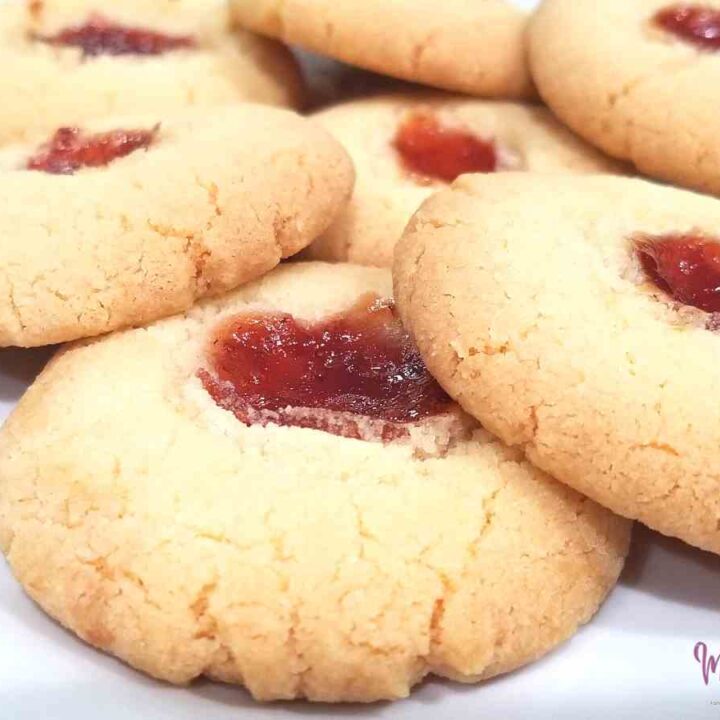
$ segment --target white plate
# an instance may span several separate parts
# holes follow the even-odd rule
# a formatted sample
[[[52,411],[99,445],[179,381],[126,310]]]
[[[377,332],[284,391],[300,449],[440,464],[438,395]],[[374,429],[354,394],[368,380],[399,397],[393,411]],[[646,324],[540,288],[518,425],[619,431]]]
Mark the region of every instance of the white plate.
[[[243,690],[201,682],[188,689],[173,688],[151,680],[83,644],[44,615],[20,590],[4,562],[0,560],[0,720],[198,720],[276,720],[308,717],[339,718],[369,717],[387,720],[451,720],[469,717],[486,720],[544,719],[561,720],[606,720],[631,718],[720,720],[720,669],[705,684],[700,664],[693,658],[696,644],[703,641],[714,655],[720,653],[720,559],[638,527],[631,556],[620,583],[595,620],[562,648],[530,667],[479,686],[466,687],[429,679],[407,701],[369,706],[329,707],[302,703],[262,706],[255,704]],[[5,418],[48,355],[44,351],[0,351],[0,418]],[[535,0],[513,0],[528,8]]]

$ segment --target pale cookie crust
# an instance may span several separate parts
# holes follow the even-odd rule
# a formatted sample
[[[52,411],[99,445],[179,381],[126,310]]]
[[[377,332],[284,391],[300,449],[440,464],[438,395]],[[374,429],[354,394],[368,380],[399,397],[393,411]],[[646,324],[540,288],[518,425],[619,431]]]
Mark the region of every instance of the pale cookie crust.
[[[70,176],[22,170],[37,144],[11,147],[0,153],[0,346],[49,344],[97,334],[132,324],[139,324],[189,308],[199,297],[229,290],[272,269],[280,260],[301,250],[323,231],[350,196],[353,180],[352,163],[337,142],[322,129],[286,110],[239,104],[211,112],[195,110],[161,121],[153,144],[105,167],[84,169]],[[159,123],[157,117],[119,118],[94,124],[89,130],[152,128]]]
[[[302,80],[295,62],[288,50],[279,44],[242,31],[232,31],[226,3],[221,0],[125,0],[121,3],[104,0],[31,0],[0,4],[0,94],[5,109],[0,116],[0,142],[18,141],[63,124],[76,124],[118,114],[169,113],[191,107],[206,108],[241,101],[252,101],[281,106],[298,106],[302,99]],[[122,24],[174,35],[194,35],[198,47],[173,51],[157,56],[103,56],[84,58],[81,49],[51,46],[34,39],[36,35],[49,36],[69,27],[84,24],[93,13]]]
[[[376,72],[419,83],[479,96],[520,98],[532,96],[533,90],[526,62],[524,37],[528,14],[507,0],[448,0],[440,4],[432,0],[327,0],[232,0],[234,16],[241,26]]]
[[[545,0],[531,23],[529,44],[532,70],[541,95],[557,116],[579,134],[611,155],[634,162],[640,171],[652,176],[704,191],[720,194],[720,147],[718,143],[718,121],[720,54],[699,49],[656,27],[651,20],[659,9],[679,4],[668,0],[602,0]],[[720,2],[713,0],[701,5],[720,9]]]
[[[182,684],[202,675],[244,685],[260,700],[304,698],[320,701],[369,701],[402,697],[429,672],[469,683],[508,671],[543,655],[590,618],[618,577],[628,545],[630,524],[536,470],[483,431],[456,443],[446,454],[419,460],[407,443],[384,444],[346,439],[318,431],[276,427],[246,427],[211,401],[196,377],[209,331],[224,318],[243,311],[279,310],[314,321],[352,306],[365,293],[391,294],[389,272],[364,268],[295,263],[217,301],[203,303],[186,315],[70,348],[55,359],[28,392],[0,434],[0,544],[16,576],[39,605],[82,638],[158,678]]]
[[[308,249],[309,256],[320,260],[345,260],[361,264],[389,267],[392,263],[394,247],[412,214],[431,193],[445,186],[443,182],[417,178],[407,171],[392,144],[398,129],[406,118],[417,112],[431,112],[443,125],[472,132],[482,140],[496,140],[502,169],[526,170],[536,172],[608,173],[622,171],[620,164],[610,160],[578,139],[557,122],[547,110],[533,105],[470,99],[442,93],[413,93],[407,92],[351,102],[320,112],[315,116],[345,147],[353,159],[358,176],[352,202],[324,235]]]
[[[720,407],[716,400],[720,336],[704,328],[708,314],[676,303],[647,280],[634,251],[634,239],[639,235],[699,232],[720,237],[720,202],[714,199],[627,178],[514,175],[465,178],[425,203],[411,223],[398,248],[394,273],[397,304],[430,370],[461,406],[509,445],[521,447],[533,463],[612,510],[704,549],[720,553],[720,457],[716,449],[720,430]]]

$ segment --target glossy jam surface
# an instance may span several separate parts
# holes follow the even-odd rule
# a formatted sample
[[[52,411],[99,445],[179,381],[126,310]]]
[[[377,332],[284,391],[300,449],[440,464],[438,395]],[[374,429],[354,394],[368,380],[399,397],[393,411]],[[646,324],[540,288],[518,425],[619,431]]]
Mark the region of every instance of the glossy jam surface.
[[[60,128],[49,142],[40,147],[37,151],[27,162],[26,169],[55,174],[71,174],[82,168],[105,166],[114,160],[128,155],[137,150],[149,148],[157,130],[115,130],[103,133],[87,134],[77,128]]]
[[[638,256],[645,272],[655,285],[681,303],[692,306],[709,313],[720,313],[720,242],[700,235],[692,235],[688,234],[641,238],[636,245]]]
[[[397,130],[393,144],[407,170],[418,176],[447,182],[451,182],[461,175],[467,173],[487,173],[497,170],[498,160],[495,145],[492,141],[486,141],[467,131],[443,126],[436,117],[428,113],[417,113],[407,117]]]
[[[302,322],[287,314],[251,314],[238,316],[220,326],[213,336],[208,353],[208,367],[198,373],[206,389],[218,405],[233,412],[240,421],[248,425],[269,423],[314,428],[349,437],[389,441],[407,434],[406,425],[448,412],[453,403],[428,372],[418,352],[397,318],[391,305],[369,295],[348,311],[316,324]],[[368,421],[373,426],[372,439],[362,430]]]
[[[683,40],[697,45],[708,50],[720,50],[720,9],[713,8],[702,4],[676,4],[660,10],[655,16],[655,22],[659,27]]]
[[[137,27],[130,27],[112,22],[99,15],[93,15],[84,24],[65,28],[55,35],[49,36],[36,36],[37,40],[56,46],[73,47],[81,49],[84,55],[88,57],[104,55],[159,55],[170,51],[195,47],[195,42],[191,36],[179,35],[168,35]]]

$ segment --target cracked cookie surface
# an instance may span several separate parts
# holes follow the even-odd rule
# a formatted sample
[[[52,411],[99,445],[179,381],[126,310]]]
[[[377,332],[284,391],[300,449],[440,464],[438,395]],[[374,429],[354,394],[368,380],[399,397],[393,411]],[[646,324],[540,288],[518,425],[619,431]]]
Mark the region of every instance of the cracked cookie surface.
[[[546,109],[526,104],[477,100],[436,92],[411,92],[385,95],[346,103],[316,114],[315,118],[342,143],[354,161],[357,177],[353,198],[337,220],[308,250],[308,256],[321,260],[340,260],[369,265],[390,267],[394,248],[412,214],[431,193],[444,186],[443,182],[415,176],[404,167],[400,156],[393,144],[399,128],[410,117],[420,114],[433,116],[445,128],[471,133],[482,141],[492,142],[497,149],[499,171],[524,170],[535,172],[608,173],[622,171],[621,167],[578,139],[558,123]]]
[[[12,110],[0,116],[0,142],[16,142],[63,125],[79,124],[120,114],[170,113],[193,107],[208,108],[245,100],[280,106],[298,106],[302,99],[302,79],[291,53],[279,43],[232,29],[226,3],[219,0],[130,0],[118,3],[105,0],[30,0],[0,5],[0,95]],[[191,41],[188,46],[156,54],[87,54],[82,48],[48,41],[98,18],[103,22]]]
[[[360,0],[232,0],[234,17],[241,26],[369,70],[418,83],[479,96],[516,98],[533,96],[532,85],[526,65],[524,35],[528,14],[508,0],[447,0],[441,7],[432,0]]]
[[[617,579],[627,550],[630,524],[546,476],[478,428],[440,451],[416,455],[412,442],[363,442],[315,430],[274,426],[246,426],[211,400],[196,374],[205,362],[207,336],[225,319],[244,312],[284,312],[313,323],[350,308],[366,294],[391,295],[389,272],[352,266],[293,263],[218,300],[205,301],[184,315],[67,348],[54,360],[28,392],[0,434],[0,546],[25,590],[50,614],[92,644],[157,677],[180,684],[201,676],[244,685],[259,700],[305,698],[321,701],[367,701],[404,697],[428,672],[468,683],[505,672],[540,657],[588,621]]]
[[[580,135],[614,157],[633,162],[642,173],[691,188],[720,195],[720,152],[717,141],[717,109],[720,91],[716,78],[720,69],[720,55],[688,42],[665,30],[657,20],[658,13],[679,5],[671,0],[643,0],[632,2],[621,0],[545,0],[531,22],[529,30],[529,56],[532,73],[542,97],[559,118]],[[720,9],[720,2],[712,1],[686,5]]]
[[[153,130],[152,143],[103,167],[80,168],[72,175],[55,175],[24,168],[48,139],[0,150],[0,297],[4,298],[0,312],[0,345],[43,345],[94,335],[185,310],[199,297],[224,292],[260,275],[308,245],[326,227],[350,195],[353,179],[352,165],[339,144],[323,130],[286,110],[241,104],[208,112],[194,109],[173,117],[117,118],[85,127],[91,134],[131,128]]]
[[[717,385],[720,342],[711,314],[677,301],[651,278],[638,255],[638,246],[684,236],[720,238],[720,202],[713,198],[637,180],[614,177],[574,177],[510,174],[491,178],[465,177],[427,201],[411,222],[399,246],[393,273],[398,310],[431,372],[458,403],[506,443],[522,448],[533,463],[612,510],[704,549],[720,554],[720,462],[716,451],[720,413],[713,388]]]

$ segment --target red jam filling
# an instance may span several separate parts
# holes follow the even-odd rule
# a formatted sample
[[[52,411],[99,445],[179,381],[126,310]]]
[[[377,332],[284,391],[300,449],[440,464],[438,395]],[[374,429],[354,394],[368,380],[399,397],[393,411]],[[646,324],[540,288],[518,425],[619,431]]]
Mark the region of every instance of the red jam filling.
[[[86,134],[78,128],[60,128],[51,140],[42,146],[27,162],[26,169],[55,174],[72,174],[81,168],[105,166],[114,160],[126,156],[139,149],[148,148],[154,139],[156,130],[116,130],[95,134]]]
[[[720,49],[720,10],[708,6],[692,4],[678,4],[660,10],[655,16],[655,21],[658,26],[685,41],[693,43],[705,49],[714,50]]]
[[[99,15],[92,15],[84,24],[67,28],[52,36],[36,36],[36,39],[51,45],[80,48],[86,57],[105,55],[159,55],[170,51],[194,47],[195,42],[192,36],[168,35],[137,27],[130,27],[111,22]]]
[[[677,302],[692,306],[709,313],[720,313],[720,242],[698,235],[685,234],[654,237],[644,237],[637,242],[637,252],[644,271],[656,286],[674,298]]]
[[[467,131],[445,127],[433,115],[425,113],[416,113],[408,117],[398,128],[393,144],[408,171],[422,177],[451,182],[461,175],[467,173],[490,173],[497,169],[498,161],[495,143],[484,140]]]
[[[311,428],[358,439],[390,441],[408,435],[407,425],[448,412],[453,403],[427,370],[418,352],[396,316],[392,305],[373,296],[366,296],[347,312],[313,324],[302,322],[290,315],[277,313],[240,315],[221,325],[215,333],[208,352],[209,368],[198,371],[204,387],[219,406],[232,412],[243,423],[249,425],[273,422],[281,425]]]

